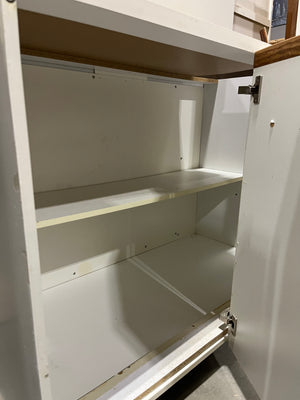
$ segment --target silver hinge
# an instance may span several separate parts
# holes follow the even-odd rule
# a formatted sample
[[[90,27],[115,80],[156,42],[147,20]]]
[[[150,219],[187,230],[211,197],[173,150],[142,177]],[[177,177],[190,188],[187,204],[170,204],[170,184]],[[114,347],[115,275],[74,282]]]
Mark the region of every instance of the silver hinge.
[[[239,86],[238,90],[238,94],[243,94],[250,95],[254,98],[253,99],[254,104],[259,104],[260,102],[261,91],[262,83],[262,76],[256,76],[254,85],[243,86]]]
[[[225,323],[228,327],[229,333],[233,335],[234,336],[236,335],[237,325],[237,318],[231,313],[229,308],[227,308],[221,313],[220,317],[221,321]]]

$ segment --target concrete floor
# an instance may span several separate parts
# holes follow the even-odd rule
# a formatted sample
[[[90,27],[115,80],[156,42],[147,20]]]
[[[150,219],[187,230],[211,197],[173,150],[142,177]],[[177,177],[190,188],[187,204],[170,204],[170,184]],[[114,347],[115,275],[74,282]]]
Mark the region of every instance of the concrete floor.
[[[160,395],[159,400],[259,400],[258,396],[242,370],[227,344],[226,343],[198,366],[161,396]]]

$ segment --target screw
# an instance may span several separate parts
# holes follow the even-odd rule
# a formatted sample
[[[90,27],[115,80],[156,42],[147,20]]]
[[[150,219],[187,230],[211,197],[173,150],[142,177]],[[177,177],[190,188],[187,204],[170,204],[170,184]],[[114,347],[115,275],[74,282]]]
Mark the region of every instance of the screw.
[[[275,124],[275,122],[276,121],[272,120],[270,122],[270,127],[272,127],[273,128]]]

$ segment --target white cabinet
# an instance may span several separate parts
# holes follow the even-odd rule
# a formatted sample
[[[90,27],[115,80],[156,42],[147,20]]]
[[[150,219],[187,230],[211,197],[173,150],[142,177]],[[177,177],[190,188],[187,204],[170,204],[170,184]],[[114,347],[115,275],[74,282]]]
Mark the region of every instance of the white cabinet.
[[[1,218],[0,395],[6,400],[22,399],[52,400],[115,400],[154,399],[230,338],[234,351],[262,399],[298,398],[298,355],[293,344],[297,330],[297,216],[298,212],[297,153],[299,130],[297,77],[298,53],[288,53],[290,58],[256,68],[253,75],[263,75],[260,105],[251,104],[249,130],[248,125],[250,98],[236,94],[238,86],[250,84],[251,78],[242,76],[252,69],[254,53],[267,45],[205,21],[199,21],[151,1],[144,11],[136,3],[83,1],[43,2],[20,1],[19,36],[16,3],[1,0],[0,28],[1,32]],[[219,316],[231,303],[231,312],[237,319],[235,336]],[[275,49],[261,51],[254,62],[264,64],[264,56]],[[288,108],[282,106],[282,98],[294,100]],[[248,131],[248,136],[243,179],[244,150]],[[242,179],[241,211],[239,216],[241,184]]]

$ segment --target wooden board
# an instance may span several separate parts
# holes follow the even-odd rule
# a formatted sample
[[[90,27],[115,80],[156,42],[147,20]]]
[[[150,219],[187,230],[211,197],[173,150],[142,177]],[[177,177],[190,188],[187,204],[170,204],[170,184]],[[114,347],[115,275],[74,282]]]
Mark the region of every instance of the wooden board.
[[[221,53],[212,55],[197,51],[178,47],[155,41],[69,20],[19,9],[19,17],[21,48],[22,53],[25,54],[83,63],[153,74],[159,74],[186,79],[193,79],[193,77],[209,77],[218,78],[218,74],[229,74],[234,77],[246,71],[250,72],[252,68],[251,63],[244,63],[221,57]],[[243,38],[238,38],[241,43]],[[251,59],[250,53],[247,59]],[[39,35],[35,35],[38,30]]]
[[[288,39],[296,36],[297,21],[298,15],[298,6],[299,0],[289,0],[288,3],[287,16],[286,27],[285,38]]]
[[[205,190],[235,182],[242,180],[241,174],[205,169],[192,169],[187,170],[123,181],[85,187],[75,188],[65,190],[40,193],[36,194],[36,203],[37,227],[41,228],[62,223],[73,221],[153,203]]]
[[[255,53],[254,66],[256,68],[266,65],[285,60],[291,58],[296,57],[300,55],[300,35],[292,38],[279,42],[272,46],[261,50]]]
[[[201,318],[202,314],[135,266],[129,261],[125,261],[48,290],[43,292],[48,342],[50,376],[53,396],[54,400],[75,400],[109,378],[148,352],[183,330]]]

